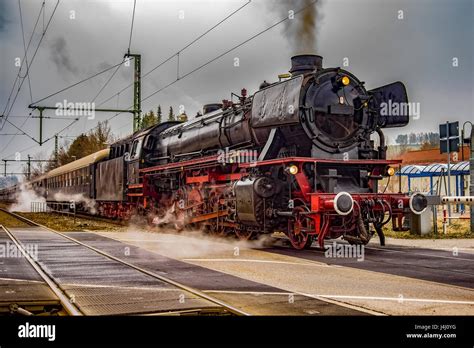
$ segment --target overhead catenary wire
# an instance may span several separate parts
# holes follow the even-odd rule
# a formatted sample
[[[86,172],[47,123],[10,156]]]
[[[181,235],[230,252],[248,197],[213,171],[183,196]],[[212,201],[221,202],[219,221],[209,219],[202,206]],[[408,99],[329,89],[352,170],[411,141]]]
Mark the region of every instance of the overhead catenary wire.
[[[36,104],[49,98],[55,95],[65,91],[106,72],[112,69],[116,68],[113,73],[95,96],[93,102],[97,98],[116,74],[124,61],[123,59],[121,62],[105,69],[95,74],[75,83],[45,97],[35,102],[32,101],[31,90],[30,88],[31,105]],[[7,120],[8,114],[4,118],[5,123],[7,122],[20,131],[13,135],[25,135],[37,143],[36,140],[21,129],[26,123],[31,116],[31,113],[25,120],[20,127]],[[59,0],[58,0],[51,16],[45,28],[44,25],[44,7],[45,3],[44,0],[42,6],[43,16],[43,33],[32,60],[33,60],[49,25],[59,3]],[[129,50],[131,42],[135,12],[136,0],[134,0],[134,6],[132,18],[131,30],[129,44]],[[57,133],[59,134],[79,120],[75,119],[74,121]],[[14,138],[13,136],[8,143],[3,148],[0,153],[4,151],[10,144]],[[20,86],[10,109],[9,114],[14,103],[22,86]],[[35,26],[35,30],[41,14],[40,11]],[[10,94],[5,110],[8,106],[11,95]],[[52,139],[51,137],[42,142],[44,143]],[[16,82],[16,80],[12,89],[12,95]],[[27,74],[29,69],[27,64]],[[17,78],[17,80],[20,73],[19,71]],[[0,129],[4,129],[2,125]],[[26,55],[26,48],[25,50],[25,57]],[[21,6],[20,8],[20,14],[21,12]],[[32,34],[33,37],[34,32]]]
[[[12,122],[8,120],[4,121],[7,122],[15,128],[20,132],[23,134],[21,135],[25,135],[29,138],[37,143],[38,143],[38,141],[28,134],[23,130],[19,127],[12,123]],[[17,133],[17,135],[19,134],[21,133]]]
[[[263,30],[255,34],[249,38],[234,46],[201,65],[197,67],[189,72],[181,76],[165,86],[155,91],[142,99],[141,98],[141,102],[145,101],[167,88],[179,81],[198,71],[217,60],[254,39],[265,33],[289,19],[287,15],[286,17]],[[315,4],[317,0],[305,6],[299,10],[294,12],[294,16],[298,14],[305,10],[306,8]]]
[[[12,102],[9,110],[7,114],[3,113],[3,122],[0,128],[0,130],[3,130],[4,126],[7,122],[12,125],[16,128],[21,132],[25,134],[37,143],[35,139],[25,133],[22,129],[30,117],[27,117],[20,127],[18,127],[12,123],[8,121],[8,117],[15,103],[25,79],[22,79],[14,98]],[[28,73],[35,58],[42,41],[50,24],[60,2],[60,0],[57,0],[56,4],[48,21],[38,44],[31,60],[27,68],[28,69],[27,73]],[[0,154],[1,153],[6,150],[16,136],[12,136],[8,143],[0,150]],[[34,30],[31,37],[26,51],[28,51],[28,48],[34,33]],[[5,111],[8,107],[8,101],[10,100],[11,94],[8,99]],[[42,10],[44,11],[44,2],[43,0]],[[37,21],[39,20],[39,15]],[[36,22],[35,29],[37,24]],[[17,77],[19,76],[19,72]]]
[[[132,40],[133,29],[134,23],[135,12],[136,4],[136,0],[134,0],[133,10],[132,17],[130,33],[129,40],[128,49],[128,53],[130,53],[130,49]]]
[[[171,56],[167,59],[153,68],[142,76],[142,79],[147,76],[170,60],[178,54],[192,45],[198,41],[203,37],[213,30],[251,3],[250,0],[232,12],[213,26],[197,37],[186,45],[179,51]],[[32,103],[34,105],[51,97],[65,91],[114,68],[116,69],[96,95],[93,100],[94,101],[99,96],[115,75],[122,64],[123,60],[121,62],[112,66],[84,79],[64,88],[45,97]],[[133,29],[134,17],[136,1],[135,0],[134,5],[129,43],[129,50],[131,42]],[[101,102],[98,106],[103,104],[114,97],[119,95],[128,88],[134,84],[132,83],[105,101]],[[118,113],[105,121],[109,121],[119,115],[121,113]],[[26,119],[22,126],[26,123]],[[3,152],[5,148],[4,149],[0,152]],[[90,129],[94,129],[94,127]]]
[[[22,39],[24,50],[25,59],[26,67],[26,72],[25,77],[29,78],[28,79],[29,90],[30,98],[30,102],[32,102],[32,93],[31,82],[29,72],[29,68],[27,56],[27,52],[24,33],[23,19],[20,0],[18,0],[19,11],[20,17],[21,30],[22,34]],[[21,71],[21,66],[20,69]]]
[[[84,82],[102,74],[113,69],[121,66],[123,62],[123,59],[122,61],[109,67],[90,76],[72,84],[72,85],[67,86],[60,90],[51,94],[32,103],[32,105],[34,105],[38,104],[38,103],[58,94],[63,92],[76,86]]]
[[[92,100],[92,102],[96,102],[95,101],[102,92],[110,82],[116,74],[122,65],[123,64],[121,64],[116,67],[116,68],[109,78],[101,88]],[[123,63],[123,61],[121,62]]]
[[[213,26],[187,44],[176,53],[172,55],[153,68],[142,76],[142,80],[144,78],[163,65],[172,59],[178,54],[192,45],[198,41],[210,32],[219,26],[241,10],[252,2],[250,0],[232,12]],[[87,80],[106,72],[115,67],[117,67],[117,69],[112,75],[103,87],[99,92],[94,99],[95,100],[98,96],[108,84],[113,77],[116,73],[118,69],[123,62],[123,60],[121,63],[111,67],[78,82],[70,86],[66,87],[61,90],[47,96],[33,103],[36,104],[55,95],[60,93],[81,83]],[[113,95],[109,98],[99,104],[98,106],[102,105],[109,100],[117,96],[120,96],[121,93],[134,84],[132,83]],[[104,121],[110,121],[122,113],[117,113],[109,118]],[[96,126],[89,129],[89,131],[97,127]]]
[[[142,102],[148,99],[164,90],[179,81],[185,78],[198,71],[222,57],[247,43],[265,33],[289,19],[290,17],[286,16],[282,19],[263,30],[255,34],[249,38],[236,45],[225,51],[208,61],[204,63],[187,73],[181,76],[180,78],[173,81],[155,91],[142,99],[141,100]],[[147,75],[161,66],[171,59],[177,55],[174,54],[144,75]],[[300,13],[310,6],[313,6],[317,1],[313,1],[299,10],[294,12],[294,16]],[[124,112],[119,112],[103,121],[108,122]],[[124,91],[128,86],[112,96],[114,97]],[[248,4],[247,2],[246,4],[234,12],[234,13],[242,8]],[[97,125],[89,129],[90,131],[97,127]],[[132,105],[126,109],[132,110],[130,109],[134,107]],[[191,43],[184,47],[189,47],[192,43]],[[197,37],[196,41],[199,39]],[[227,17],[228,19],[230,15]],[[181,50],[177,52],[181,52]]]
[[[31,43],[42,12],[44,11],[45,1],[43,1],[42,5],[39,12],[32,32],[26,49],[25,55],[22,60],[21,62],[25,61],[26,55],[26,53],[29,49]],[[21,67],[21,65],[17,75],[15,79],[6,104],[4,110],[2,114],[4,115],[7,109],[14,91],[16,84],[16,83],[20,77]],[[27,69],[29,69],[29,66],[27,66]]]
[[[180,81],[203,68],[227,54],[244,45],[254,39],[265,33],[288,20],[289,20],[289,16],[285,16],[284,18],[275,23],[263,30],[255,34],[249,38],[234,46],[201,65],[171,82],[161,88],[157,90],[145,97],[141,99],[141,102],[147,100],[153,96],[168,88],[179,81]],[[295,16],[299,14],[309,7],[314,5],[318,0],[314,0],[313,1],[300,9],[294,12]],[[124,112],[119,112],[105,120],[106,122],[111,120]],[[133,104],[126,109],[130,110],[133,108]],[[91,130],[97,127],[96,125],[89,130]]]
[[[60,0],[57,0],[56,4],[50,17],[47,23],[44,31],[37,46],[32,58],[30,61],[29,66],[30,68],[33,63],[38,51],[43,39],[44,39],[47,30],[50,24],[60,2]],[[23,84],[25,79],[22,79],[14,98],[8,111],[6,114],[4,112],[4,121],[8,120],[8,115],[11,111],[21,90],[21,88]],[[3,127],[5,123],[5,121],[0,128],[0,130],[4,128]]]
[[[244,8],[252,2],[250,0],[229,14],[224,18],[207,30],[198,36],[179,50],[164,60],[147,72],[141,76],[142,80],[159,68],[171,60],[185,50],[225,22]],[[135,84],[132,82],[126,86],[116,93],[99,103],[99,107],[104,104],[129,88]]]

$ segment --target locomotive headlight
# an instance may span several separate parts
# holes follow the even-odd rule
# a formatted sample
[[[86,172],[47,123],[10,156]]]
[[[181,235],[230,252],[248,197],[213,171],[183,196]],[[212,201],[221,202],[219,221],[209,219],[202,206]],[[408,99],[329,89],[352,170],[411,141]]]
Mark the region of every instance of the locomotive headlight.
[[[345,86],[349,85],[350,81],[349,77],[347,76],[343,76],[341,80],[341,83]]]
[[[299,171],[297,166],[295,165],[290,165],[287,169],[288,172],[293,175],[296,175],[298,172]]]
[[[386,171],[387,175],[389,176],[393,176],[395,173],[395,169],[392,167],[388,167]]]

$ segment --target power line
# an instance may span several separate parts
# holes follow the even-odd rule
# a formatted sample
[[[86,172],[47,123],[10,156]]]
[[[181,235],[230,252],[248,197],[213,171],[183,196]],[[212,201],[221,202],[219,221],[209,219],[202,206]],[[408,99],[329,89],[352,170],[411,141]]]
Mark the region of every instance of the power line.
[[[37,147],[37,144],[35,144],[20,150],[16,151],[13,153],[4,157],[6,159],[10,157],[15,155],[17,153],[21,153],[31,149]],[[54,133],[59,135],[60,134],[66,130],[71,126],[78,121],[78,119],[74,119],[71,123],[58,132]],[[45,141],[43,142],[45,143],[53,138],[54,138],[54,136],[49,138]]]
[[[22,34],[22,38],[24,50],[26,66],[27,67],[26,76],[28,79],[29,90],[30,96],[30,102],[32,102],[32,95],[31,82],[29,74],[29,67],[27,57],[27,51],[25,41],[24,30],[22,14],[21,5],[20,0],[18,0],[19,11],[20,17],[20,21]]]
[[[39,100],[38,100],[31,104],[34,105],[51,97],[65,91],[78,85],[84,82],[102,74],[114,68],[119,67],[123,64],[123,59],[121,62],[111,66],[101,71],[81,80],[58,91],[51,94]]]
[[[195,72],[203,68],[208,65],[227,54],[240,47],[270,30],[284,22],[290,18],[286,15],[285,17],[272,25],[261,31],[255,34],[249,38],[236,45],[222,53],[196,68],[182,76],[178,78],[144,98],[140,100],[142,102],[146,100],[167,88],[179,81],[189,76]],[[313,0],[312,2],[297,11],[293,12],[295,16],[302,12],[309,7],[314,5],[318,0]],[[104,121],[109,121],[113,119],[124,112],[119,112]],[[128,107],[129,110],[134,107],[132,106]],[[95,126],[89,130],[92,130],[98,126]]]
[[[22,79],[14,99],[7,114],[5,114],[5,111],[8,107],[8,103],[10,99],[11,95],[8,99],[3,115],[4,121],[1,126],[0,130],[2,130],[7,121],[21,132],[29,137],[36,142],[37,141],[25,133],[22,129],[30,117],[27,117],[20,127],[18,127],[12,123],[8,121],[8,117],[15,103],[20,91],[24,81],[24,79]],[[60,0],[57,0],[56,4],[44,30],[29,65],[27,65],[27,75],[29,72],[29,70],[35,58],[42,41],[51,22],[54,15],[59,4]],[[32,34],[27,49],[25,53],[25,58],[35,30],[41,14],[41,11],[40,11]],[[15,137],[14,135],[5,146],[0,151],[1,154],[12,142]],[[44,12],[45,1],[43,1],[42,10]],[[20,71],[19,72],[17,78],[19,77]],[[14,84],[16,84],[16,79]]]
[[[60,134],[71,126],[77,122],[78,122],[79,118],[74,119],[69,125],[68,125],[58,132],[57,132],[51,137],[46,139],[43,143],[44,143],[54,138],[56,134],[57,135],[59,135]]]
[[[230,18],[252,2],[250,0],[249,1],[235,10],[213,26],[197,37],[182,48],[178,51],[170,56],[150,70],[141,76],[142,80],[156,70],[165,64],[176,56],[181,52],[185,50],[205,36]],[[102,105],[108,101],[112,99],[134,85],[134,83],[131,83],[113,95],[99,103],[98,107]]]
[[[57,2],[49,19],[46,26],[44,31],[37,46],[29,65],[30,66],[30,68],[33,63],[39,48],[48,28],[60,2],[60,0],[57,0]],[[24,81],[24,79],[23,78],[18,88],[17,92],[9,110],[6,115],[4,113],[5,121],[6,121],[8,117],[8,115],[11,111],[15,103],[20,91]],[[3,129],[4,122],[0,130]]]
[[[229,49],[203,64],[187,73],[181,76],[170,83],[147,96],[140,101],[142,102],[146,100],[167,88],[179,81],[196,72],[217,60],[231,52],[263,34],[284,22],[290,18],[286,15],[283,19],[277,22],[247,39]],[[318,1],[316,0],[309,4],[294,13],[295,16],[300,13],[310,6],[314,5]]]
[[[81,80],[58,91],[51,94],[41,99],[31,103],[33,105],[45,100],[53,96],[63,92],[80,84],[87,81],[108,71],[112,69],[117,68],[116,69],[109,79],[99,91],[92,101],[94,101],[102,91],[105,88],[116,73],[124,61],[123,59],[120,63],[116,64],[88,77]],[[134,21],[135,14],[136,0],[134,0],[134,3],[132,19],[130,35],[129,41],[128,52],[130,52],[130,48],[132,36]]]
[[[20,132],[23,133],[20,135],[24,135],[28,137],[32,140],[36,142],[37,144],[38,142],[34,138],[25,132],[17,126],[10,121],[9,120],[5,120],[5,122],[7,122],[15,128]],[[19,133],[15,134],[17,135],[21,134]],[[13,136],[12,140],[14,138]],[[7,147],[9,145],[8,143]]]
[[[122,63],[116,67],[116,69],[106,82],[98,92],[92,100],[92,102],[96,102],[95,101],[101,93],[110,82],[116,74],[122,65],[123,61],[122,62]]]
[[[142,99],[140,101],[144,101],[155,95],[160,92],[169,87],[175,83],[187,77],[210,64],[215,61],[227,54],[240,47],[270,30],[284,22],[290,18],[287,15],[286,17],[254,35],[238,44],[227,50],[215,57],[210,60],[199,66],[177,79],[173,81]],[[294,13],[296,15],[300,13],[310,6],[314,5],[317,0],[315,0]],[[105,120],[105,122],[109,121],[113,119],[124,112],[119,112]],[[95,126],[91,128],[90,127],[89,131],[98,127]],[[133,106],[128,107],[129,110],[134,107]],[[171,56],[168,60],[175,56],[176,55]]]
[[[39,21],[41,14],[42,11],[44,11],[45,1],[43,1],[42,5],[39,12],[31,35],[26,50],[27,51],[28,51]],[[7,109],[12,95],[16,85],[17,80],[19,79],[21,70],[21,65],[20,68],[13,84],[11,91],[4,109],[3,113],[4,115]],[[25,61],[26,56],[26,52],[25,51],[25,56],[24,56],[22,61],[21,62]]]
[[[135,12],[136,4],[136,0],[134,0],[133,12],[132,17],[130,33],[128,49],[128,53],[130,53],[130,49],[131,45],[132,37],[134,22]]]

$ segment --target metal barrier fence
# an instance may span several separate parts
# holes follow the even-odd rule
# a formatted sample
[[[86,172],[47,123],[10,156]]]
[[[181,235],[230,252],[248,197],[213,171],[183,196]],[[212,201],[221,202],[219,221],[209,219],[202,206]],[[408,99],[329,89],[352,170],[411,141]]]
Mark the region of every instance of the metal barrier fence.
[[[54,202],[45,201],[41,202],[31,202],[31,206],[30,208],[31,212],[36,213],[50,213],[52,212],[60,214],[69,216],[73,216],[75,224],[76,220],[76,202],[72,201],[68,202]]]

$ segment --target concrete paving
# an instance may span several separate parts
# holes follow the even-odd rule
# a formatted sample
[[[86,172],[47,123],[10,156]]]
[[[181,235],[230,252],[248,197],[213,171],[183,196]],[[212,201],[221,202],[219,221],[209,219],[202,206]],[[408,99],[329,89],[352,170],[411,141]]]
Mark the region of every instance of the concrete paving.
[[[233,306],[253,315],[358,315],[379,314],[371,311],[364,310],[356,306],[341,305],[332,301],[311,296],[300,295],[289,292],[277,287],[216,270],[172,257],[163,253],[156,253],[149,249],[150,243],[156,245],[157,240],[149,239],[144,241],[141,237],[150,237],[157,236],[157,234],[132,235],[131,239],[139,245],[110,238],[114,236],[109,233],[98,234],[87,232],[69,232],[68,236],[106,252],[129,263],[190,287],[200,290]],[[157,241],[166,248],[171,247],[168,251],[172,254],[174,250],[185,256],[202,254],[203,249],[198,247],[206,248],[206,240],[195,239],[193,244],[181,244],[179,248],[179,242],[185,236],[177,236],[173,243],[165,244]],[[184,238],[189,242],[192,240]]]
[[[294,294],[303,294],[341,305],[391,315],[474,315],[474,291],[472,281],[474,259],[470,256],[464,255],[463,265],[466,269],[453,271],[453,279],[446,283],[423,279],[423,274],[427,272],[436,273],[436,268],[429,270],[423,265],[408,276],[402,271],[415,268],[417,258],[440,263],[444,262],[459,262],[442,257],[436,250],[415,248],[405,249],[396,255],[396,251],[376,251],[377,245],[370,245],[368,249],[371,256],[360,262],[353,260],[340,260],[343,264],[339,264],[336,259],[328,260],[320,250],[296,251],[284,246],[276,246],[268,247],[268,243],[260,241],[254,242],[227,241],[200,236],[198,233],[184,234],[174,234],[131,231],[125,232],[104,232],[99,234],[139,247],[157,254],[284,290]],[[373,265],[378,262],[378,268],[354,267],[354,263]],[[399,274],[386,271],[398,264]],[[461,280],[469,278],[467,283]],[[462,283],[468,286],[455,285]],[[445,269],[439,272],[449,272]],[[240,290],[243,295],[245,290]]]

